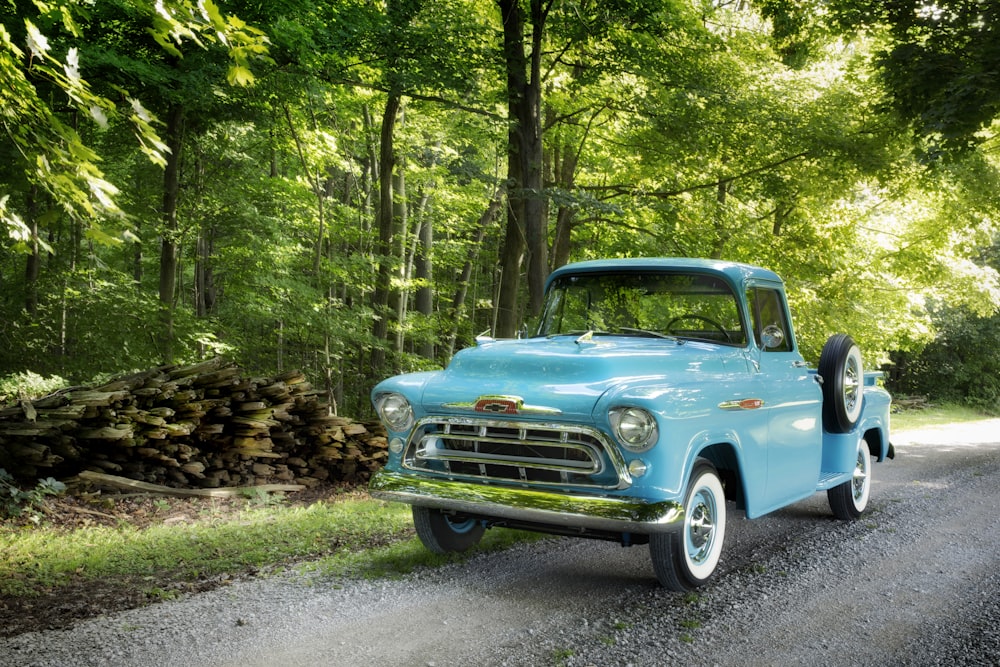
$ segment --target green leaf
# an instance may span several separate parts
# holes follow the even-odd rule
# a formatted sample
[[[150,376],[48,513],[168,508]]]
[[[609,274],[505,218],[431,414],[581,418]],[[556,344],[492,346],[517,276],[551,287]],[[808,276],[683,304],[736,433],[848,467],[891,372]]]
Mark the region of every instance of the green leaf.
[[[237,64],[234,64],[229,67],[227,78],[230,85],[245,87],[252,85],[255,79],[253,73],[247,68]]]

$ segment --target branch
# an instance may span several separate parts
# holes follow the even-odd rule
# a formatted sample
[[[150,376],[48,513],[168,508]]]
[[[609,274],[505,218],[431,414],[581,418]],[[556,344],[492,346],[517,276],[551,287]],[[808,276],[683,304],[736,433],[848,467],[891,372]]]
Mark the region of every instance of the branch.
[[[792,161],[808,156],[809,151],[804,151],[773,163],[728,176],[723,177],[710,182],[698,184],[675,190],[646,191],[631,185],[618,184],[602,186],[581,186],[582,190],[592,192],[610,192],[616,195],[626,195],[631,196],[640,195],[664,199],[702,189],[714,189],[723,184],[745,178],[775,168]]]
[[[445,107],[479,115],[498,121],[506,122],[507,118],[499,114],[479,108],[469,106],[440,96],[423,94],[412,91],[404,91],[400,94],[397,90],[396,93],[415,100],[426,101],[441,104]],[[336,83],[388,94],[393,92],[386,87],[371,83],[356,80],[344,79],[330,79],[329,83]]]

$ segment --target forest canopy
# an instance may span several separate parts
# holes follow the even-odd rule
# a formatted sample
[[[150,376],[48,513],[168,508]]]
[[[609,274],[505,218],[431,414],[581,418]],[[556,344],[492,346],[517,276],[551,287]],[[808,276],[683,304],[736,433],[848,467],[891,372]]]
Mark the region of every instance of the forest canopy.
[[[557,266],[580,259],[635,256],[713,257],[764,265],[785,277],[804,355],[813,362],[829,334],[846,331],[861,343],[872,366],[913,354],[939,339],[949,320],[992,318],[1000,305],[996,255],[998,193],[997,118],[1000,113],[1000,10],[987,1],[853,0],[360,0],[247,2],[222,0],[0,0],[0,378],[56,376],[68,383],[221,354],[262,375],[300,367],[324,388],[343,412],[366,413],[368,388],[388,373],[440,366],[483,331],[511,337],[538,316],[545,277]]]

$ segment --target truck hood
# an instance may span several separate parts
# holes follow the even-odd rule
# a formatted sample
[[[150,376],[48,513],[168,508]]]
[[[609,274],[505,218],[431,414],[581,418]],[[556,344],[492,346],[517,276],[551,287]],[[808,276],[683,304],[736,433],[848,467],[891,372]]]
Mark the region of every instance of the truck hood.
[[[578,342],[576,336],[561,336],[550,339],[538,338],[522,340],[486,341],[457,353],[445,371],[430,374],[424,386],[421,403],[425,412],[462,414],[489,412],[514,414],[504,410],[504,404],[484,397],[513,397],[523,401],[516,414],[551,419],[556,415],[579,420],[590,420],[597,401],[612,388],[654,383],[661,387],[709,380],[727,373],[746,372],[747,365],[742,349],[665,339],[601,336]]]

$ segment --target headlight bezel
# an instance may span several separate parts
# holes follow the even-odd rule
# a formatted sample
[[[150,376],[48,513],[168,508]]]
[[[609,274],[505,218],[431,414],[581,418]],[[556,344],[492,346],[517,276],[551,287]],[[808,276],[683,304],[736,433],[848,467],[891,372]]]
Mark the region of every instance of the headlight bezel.
[[[405,432],[410,430],[414,423],[414,413],[412,405],[404,395],[397,392],[387,392],[378,396],[375,403],[376,410],[381,421],[390,430],[396,432]]]
[[[616,440],[628,451],[634,453],[646,452],[654,446],[659,438],[659,431],[657,422],[653,414],[644,408],[633,406],[623,406],[614,408],[609,411],[609,418]]]

